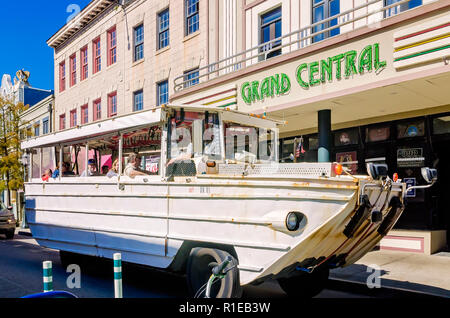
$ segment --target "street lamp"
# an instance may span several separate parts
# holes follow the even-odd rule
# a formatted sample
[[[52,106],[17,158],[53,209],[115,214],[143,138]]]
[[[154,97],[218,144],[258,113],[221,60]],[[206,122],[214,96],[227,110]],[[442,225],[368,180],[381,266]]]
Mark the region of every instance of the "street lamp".
[[[28,153],[24,153],[21,158],[21,162],[24,167],[24,182],[26,179],[26,175],[27,167],[29,166],[30,162],[30,156]],[[22,202],[20,202],[22,215],[22,219],[21,228],[26,229],[24,228],[28,228],[28,226],[26,222],[26,215],[24,207],[22,209]]]

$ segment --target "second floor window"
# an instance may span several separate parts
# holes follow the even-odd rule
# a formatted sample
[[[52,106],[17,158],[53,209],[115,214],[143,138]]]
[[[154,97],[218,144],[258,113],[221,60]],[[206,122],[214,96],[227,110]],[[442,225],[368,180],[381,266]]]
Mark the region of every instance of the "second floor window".
[[[339,0],[312,0],[312,10],[313,24],[329,18],[336,15],[340,13],[340,5]],[[325,31],[313,37],[313,42],[317,42],[329,37],[331,37],[340,34],[340,28],[335,28],[329,31]],[[337,25],[339,20],[336,18],[324,23],[317,25],[312,28],[312,33],[316,33]]]
[[[168,100],[169,93],[168,86],[168,82],[167,80],[157,84],[157,106],[167,104]]]
[[[282,33],[282,23],[281,6],[261,16],[261,44],[271,42],[261,47],[260,51],[262,52],[271,51],[265,55],[261,55],[260,60],[264,60],[264,59],[279,55],[281,54],[281,49],[273,50],[275,48],[281,46],[281,40],[270,42],[275,39],[281,37]]]
[[[117,93],[115,92],[108,95],[108,111],[109,117],[116,116],[117,114]]]
[[[84,124],[88,123],[89,119],[88,121],[88,114],[89,114],[88,110],[88,106],[87,104],[82,106],[81,107],[81,113],[80,111],[81,115],[81,124]]]
[[[144,28],[143,24],[140,25],[134,28],[134,61],[138,61],[144,58]]]
[[[63,92],[65,89],[65,81],[66,75],[65,62],[63,62],[59,64],[59,68],[60,78],[59,88],[60,92]]]
[[[114,27],[108,31],[108,66],[113,64],[116,63],[117,55],[117,35],[116,28]]]
[[[76,56],[75,54],[70,57],[70,85],[72,86],[76,84],[76,72],[77,68],[76,61]]]
[[[158,37],[159,35],[158,49],[161,49],[168,46],[169,44],[169,9],[167,9],[158,14]]]
[[[139,91],[134,92],[133,97],[134,98],[133,105],[133,111],[139,111],[143,109],[143,90],[139,90]]]
[[[185,36],[195,32],[199,29],[199,0],[185,0]]]
[[[199,83],[199,73],[198,69],[194,69],[194,70],[184,72],[185,76],[184,77],[184,87],[187,88],[191,86],[195,85]]]
[[[81,61],[80,66],[81,64],[81,81],[87,79],[88,77],[88,50],[87,46],[83,48],[82,48],[80,52],[80,57]]]
[[[44,135],[49,133],[49,117],[47,117],[43,119],[42,123],[42,127],[43,131],[42,132]]]
[[[395,15],[399,13],[413,8],[422,5],[423,0],[410,0],[409,2],[403,3],[399,5],[388,8],[384,13],[384,17],[386,18]],[[402,1],[400,0],[384,0],[384,6],[389,6],[396,3]]]
[[[65,114],[61,114],[63,115],[60,115],[60,130],[64,130],[65,128]]]
[[[39,136],[40,134],[40,125],[39,121],[35,123],[34,126],[34,136]]]
[[[96,121],[101,119],[101,99],[99,99],[93,102],[93,121]]]
[[[101,71],[101,43],[99,38],[93,41],[93,62],[94,66],[93,71],[94,74],[100,71]]]
[[[76,109],[75,109],[70,112],[70,127],[74,127],[77,126],[77,114]]]

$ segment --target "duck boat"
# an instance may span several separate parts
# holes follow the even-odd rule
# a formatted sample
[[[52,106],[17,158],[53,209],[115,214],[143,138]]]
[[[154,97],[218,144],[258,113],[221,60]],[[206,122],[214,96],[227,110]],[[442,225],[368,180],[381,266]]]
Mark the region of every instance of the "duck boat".
[[[395,224],[403,212],[406,184],[387,176],[387,166],[370,164],[367,175],[353,175],[336,163],[280,163],[278,152],[278,128],[282,122],[231,110],[189,105],[165,105],[156,108],[68,129],[48,135],[22,141],[22,148],[28,155],[28,179],[25,185],[26,217],[33,236],[41,246],[59,250],[63,263],[76,262],[75,255],[84,255],[112,259],[114,253],[121,253],[123,261],[186,274],[189,290],[194,294],[205,284],[211,273],[211,262],[220,263],[231,255],[233,267],[219,284],[213,285],[212,295],[216,297],[240,297],[244,285],[261,283],[269,279],[276,279],[288,294],[312,297],[324,288],[330,268],[349,266],[373,249]],[[94,158],[100,171],[103,159],[108,157],[119,161],[118,175],[111,177],[99,174],[87,177],[78,177]],[[148,173],[130,178],[123,171],[131,151],[146,159],[142,166]],[[61,174],[44,182],[41,176],[49,167],[60,166],[64,162],[70,162],[71,174]],[[430,183],[435,179],[435,171],[426,168],[424,175]],[[179,159],[184,148],[189,150]]]

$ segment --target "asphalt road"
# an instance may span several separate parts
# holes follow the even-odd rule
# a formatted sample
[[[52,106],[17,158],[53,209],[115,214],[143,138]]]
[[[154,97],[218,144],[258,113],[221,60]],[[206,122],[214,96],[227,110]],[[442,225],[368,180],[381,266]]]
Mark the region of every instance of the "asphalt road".
[[[53,261],[53,278],[54,290],[63,290],[71,292],[82,298],[114,298],[113,268],[111,263],[90,260],[89,264],[81,265],[81,288],[71,289],[67,287],[66,281],[71,273],[67,273],[60,263],[58,251],[41,247],[37,244],[35,240],[27,236],[16,235],[14,240],[7,240],[0,234],[0,298],[19,298],[26,295],[41,292],[43,287],[42,278],[42,261]],[[156,270],[129,264],[123,264],[123,292],[124,298],[183,298],[187,296],[185,277],[171,274]],[[367,293],[360,288],[355,289],[352,285],[338,284],[330,282],[330,287],[319,294],[316,298],[369,298],[376,297],[378,295]],[[244,298],[286,298],[287,296],[274,280],[257,286],[249,286],[244,288]]]

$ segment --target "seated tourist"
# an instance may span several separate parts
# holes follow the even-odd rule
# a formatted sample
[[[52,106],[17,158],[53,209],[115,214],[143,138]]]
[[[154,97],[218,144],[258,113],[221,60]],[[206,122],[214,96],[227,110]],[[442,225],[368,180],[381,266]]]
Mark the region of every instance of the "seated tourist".
[[[59,167],[58,164],[55,168],[55,169],[52,174],[52,178],[54,178],[54,179],[59,177]]]
[[[109,171],[109,167],[107,165],[103,165],[105,166],[102,166],[101,171],[102,169],[102,173],[100,174],[104,175],[108,175],[107,174]]]
[[[82,175],[81,173],[81,177],[94,176],[96,176],[97,175],[96,170],[95,160],[93,159],[89,159],[88,162],[88,167],[87,172],[85,171],[83,171]]]
[[[111,178],[119,175],[118,170],[119,172],[119,162],[117,158],[113,163],[111,168],[108,172],[106,176],[109,178]]]
[[[177,155],[168,162],[167,165],[168,166],[175,162],[190,160],[192,156],[193,150],[192,142],[190,141],[185,141],[183,136],[181,133],[178,138],[174,149],[177,153]]]
[[[52,171],[51,169],[47,169],[42,176],[42,180],[45,181],[49,181],[49,180],[52,176]]]
[[[141,161],[139,154],[135,153],[131,153],[128,158],[128,163],[125,168],[124,170],[124,174],[129,177],[133,178],[140,175],[145,176],[149,174],[145,171],[139,168]]]

